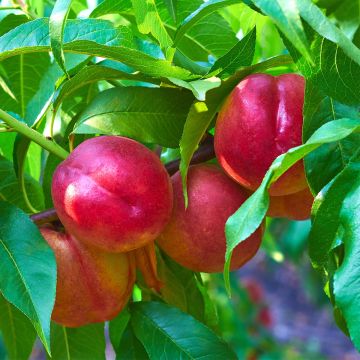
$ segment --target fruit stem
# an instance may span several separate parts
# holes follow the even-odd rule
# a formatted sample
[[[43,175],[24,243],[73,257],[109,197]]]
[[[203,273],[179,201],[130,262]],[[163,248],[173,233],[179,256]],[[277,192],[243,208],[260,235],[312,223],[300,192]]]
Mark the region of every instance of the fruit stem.
[[[0,119],[2,120],[17,132],[32,140],[43,148],[57,156],[62,159],[66,159],[68,155],[69,155],[67,151],[52,141],[48,139],[41,134],[24,123],[18,120],[6,112],[0,109]]]

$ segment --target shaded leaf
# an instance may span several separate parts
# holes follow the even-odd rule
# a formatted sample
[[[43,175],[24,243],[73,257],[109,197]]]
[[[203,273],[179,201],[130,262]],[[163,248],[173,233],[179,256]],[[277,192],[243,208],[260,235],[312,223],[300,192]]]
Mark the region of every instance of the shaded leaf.
[[[104,325],[103,323],[84,326],[77,328],[67,328],[52,322],[51,327],[51,342],[52,354],[51,359],[56,360],[61,360],[65,359],[70,360],[81,360],[85,359],[100,360],[105,360],[105,345]]]
[[[14,170],[13,163],[4,158],[0,156],[0,200],[7,201],[28,212],[28,207],[24,201],[17,177]],[[33,206],[38,209],[44,209],[44,198],[40,184],[28,175],[25,175],[25,184],[30,201]]]

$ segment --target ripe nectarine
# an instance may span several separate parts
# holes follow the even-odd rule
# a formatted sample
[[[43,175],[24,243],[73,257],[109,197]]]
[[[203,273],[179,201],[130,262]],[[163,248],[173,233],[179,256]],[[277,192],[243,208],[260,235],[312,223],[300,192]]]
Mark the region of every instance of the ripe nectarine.
[[[170,218],[171,214],[173,199],[170,179],[164,167],[157,156],[143,145],[131,139],[115,136],[102,136],[89,139],[82,143],[71,153],[69,157],[58,166],[53,176],[52,187],[52,195],[57,214],[68,232],[72,234],[80,241],[107,251],[118,252],[129,251],[143,246],[156,238],[160,233]]]
[[[55,253],[57,268],[57,278],[56,299],[52,317],[54,321],[68,327],[77,327],[91,323],[109,320],[116,316],[126,304],[131,294],[135,280],[135,259],[127,254],[107,253],[95,248],[88,247],[81,243],[73,236],[46,228],[39,229],[43,236]]]
[[[284,153],[291,148],[302,144],[302,127],[303,121],[302,110],[304,99],[304,78],[295,74],[286,74],[275,77],[265,74],[254,74],[247,77],[236,86],[221,109],[217,120],[215,132],[215,150],[218,161],[226,172],[236,181],[250,190],[255,190],[260,184],[266,172],[276,157]],[[270,189],[270,195],[285,195],[300,191],[307,186],[304,173],[303,162],[299,161],[274,183]]]
[[[307,188],[299,192],[288,195],[282,196],[270,196],[270,204],[267,216],[274,217],[282,217],[294,220],[304,220],[310,218],[312,205],[314,201],[314,197],[313,196],[308,188]]]
[[[226,246],[225,231],[225,224],[229,216],[235,212],[248,197],[248,192],[230,179],[215,165],[202,164],[189,167],[188,177],[188,206],[185,210],[182,188],[181,176],[179,172],[172,176],[174,195],[174,206],[172,218],[158,239],[159,246],[173,259],[183,266],[194,271],[207,272],[219,272],[223,271]],[[254,256],[260,246],[263,228],[259,228],[255,233],[237,246],[233,253],[232,258],[231,269],[237,269]]]

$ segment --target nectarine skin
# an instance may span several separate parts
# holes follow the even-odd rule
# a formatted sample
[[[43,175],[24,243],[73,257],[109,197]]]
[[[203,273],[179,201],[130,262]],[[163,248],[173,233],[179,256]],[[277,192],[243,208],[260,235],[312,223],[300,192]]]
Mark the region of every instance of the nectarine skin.
[[[115,317],[123,308],[131,295],[135,279],[135,260],[127,254],[107,253],[95,248],[88,247],[76,240],[73,236],[46,228],[39,229],[43,236],[55,253],[57,268],[57,278],[56,299],[52,317],[53,321],[68,327],[77,327],[92,323],[107,321]]]
[[[310,218],[312,205],[314,201],[314,197],[313,196],[308,188],[293,194],[282,196],[270,196],[270,204],[267,216],[274,217],[281,217],[290,219],[295,220],[304,220]]]
[[[70,155],[67,159],[60,164],[53,175],[52,186],[52,197],[58,215],[65,228],[80,241],[107,251],[118,252],[124,252],[139,248],[152,241],[158,236],[168,221],[171,215],[173,201],[170,178],[158,157],[143,145],[131,139],[115,136],[102,136],[87,140],[79,145]]]
[[[183,197],[181,177],[179,172],[172,176],[174,195],[174,207],[172,217],[165,229],[158,239],[158,244],[165,253],[181,265],[194,271],[214,273],[223,271],[226,246],[225,229],[225,224],[229,216],[233,214],[248,197],[248,192],[225,175],[220,168],[214,165],[201,164],[190,167],[188,175],[188,206],[186,210]],[[261,228],[234,249],[232,257],[231,269],[237,269],[254,256],[260,246],[262,234]]]
[[[226,172],[236,181],[248,189],[255,190],[260,184],[266,172],[276,157],[284,153],[291,148],[302,144],[302,128],[303,120],[302,111],[304,99],[304,78],[295,74],[286,74],[275,77],[265,74],[254,74],[247,77],[236,86],[224,104],[218,116],[215,132],[215,150],[218,161]],[[273,184],[270,189],[270,195],[285,195],[300,191],[307,186],[304,173],[303,162],[299,161]]]

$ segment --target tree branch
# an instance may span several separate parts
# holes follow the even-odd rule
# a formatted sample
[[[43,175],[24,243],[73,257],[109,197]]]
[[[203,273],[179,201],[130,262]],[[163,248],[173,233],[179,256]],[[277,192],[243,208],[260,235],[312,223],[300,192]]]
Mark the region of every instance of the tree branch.
[[[213,137],[209,135],[194,154],[190,164],[196,164],[208,161],[215,157],[213,142]],[[46,223],[50,223],[55,222],[59,220],[55,209],[49,209],[44,211],[30,216],[31,220],[36,224],[40,226]],[[166,164],[165,166],[170,176],[175,173],[179,170],[180,160],[175,160]]]

